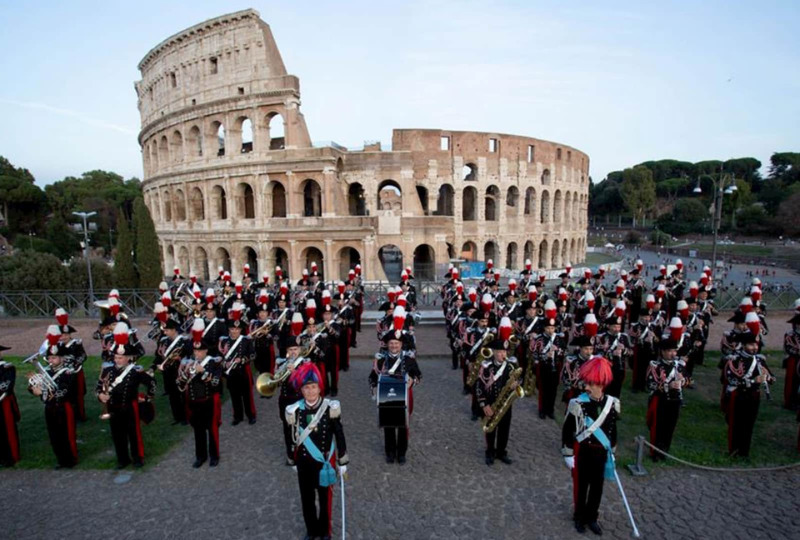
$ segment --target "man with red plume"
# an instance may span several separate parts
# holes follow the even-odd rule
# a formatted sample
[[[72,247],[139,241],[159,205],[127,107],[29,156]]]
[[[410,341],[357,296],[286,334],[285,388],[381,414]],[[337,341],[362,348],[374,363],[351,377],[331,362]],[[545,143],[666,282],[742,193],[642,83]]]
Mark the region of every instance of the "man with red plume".
[[[248,417],[248,422],[251,426],[256,423],[256,410],[253,392],[252,362],[255,356],[252,341],[249,336],[243,335],[246,324],[239,317],[227,321],[228,335],[219,339],[218,349],[221,356],[223,373],[227,381],[227,386],[230,393],[233,412],[232,426],[236,426],[243,421],[244,415]]]
[[[73,408],[74,377],[71,371],[66,366],[64,358],[67,352],[64,346],[60,344],[60,330],[58,326],[50,325],[47,331],[47,344],[44,354],[47,359],[48,365],[45,370],[53,383],[52,387],[46,385],[39,374],[30,376],[28,390],[35,396],[40,397],[45,406],[45,419],[50,442],[57,460],[57,468],[73,468],[78,462],[77,442],[75,424],[75,416]]]
[[[180,333],[180,324],[175,320],[169,317],[162,326],[163,334],[157,343],[152,366],[152,371],[162,373],[164,390],[168,397],[173,420],[173,425],[180,424],[186,425],[187,421],[185,411],[184,395],[177,385],[178,370],[182,359],[191,355],[191,342],[183,337]],[[203,330],[203,320],[194,320],[193,332],[198,325]]]
[[[76,416],[76,420],[82,422],[86,420],[85,403],[86,385],[85,374],[83,370],[83,366],[86,360],[87,356],[81,339],[71,337],[77,331],[69,323],[69,314],[62,308],[58,308],[55,313],[57,322],[61,332],[60,344],[64,345],[67,354],[65,357],[66,366],[75,374],[76,390],[74,394],[75,400],[73,404]]]
[[[580,378],[580,370],[583,365],[591,359],[594,348],[593,339],[593,335],[580,335],[573,338],[569,345],[575,347],[575,351],[572,355],[567,355],[564,361],[560,376],[563,388],[562,401],[567,404],[574,398],[581,394],[584,389],[584,383]]]
[[[619,397],[625,376],[626,366],[633,352],[633,347],[630,337],[622,331],[624,316],[618,314],[618,307],[605,321],[606,331],[597,336],[595,343],[595,354],[600,354],[610,361],[614,378],[605,390],[610,396]]]
[[[785,357],[783,363],[783,367],[786,373],[784,389],[784,396],[783,407],[792,410],[798,409],[798,392],[800,392],[800,313],[796,313],[788,322],[792,327],[785,333],[784,340],[784,347]]]
[[[634,393],[646,391],[647,370],[651,362],[657,358],[657,344],[662,332],[652,321],[652,311],[644,305],[639,311],[639,320],[631,325],[628,333],[633,344],[631,359],[632,376],[631,386]]]
[[[611,364],[602,356],[595,356],[580,367],[579,377],[586,386],[586,392],[570,400],[562,431],[562,454],[566,465],[572,472],[574,511],[573,518],[576,531],[582,534],[587,526],[594,534],[601,535],[603,531],[598,523],[599,510],[605,478],[614,478],[614,466],[613,455],[617,441],[617,422],[620,412],[620,403],[618,399],[603,392],[613,379]]]
[[[683,401],[682,388],[687,385],[689,378],[685,376],[686,364],[678,355],[678,343],[670,337],[661,340],[658,346],[660,353],[659,358],[650,362],[647,372],[647,388],[650,393],[646,418],[646,423],[650,432],[650,444],[666,452],[669,451]],[[651,449],[650,454],[653,461],[665,460],[663,455]]]
[[[536,375],[536,388],[538,392],[538,414],[540,419],[548,418],[554,418],[554,407],[559,385],[559,376],[562,368],[567,347],[565,334],[558,331],[556,319],[545,319],[543,325],[543,332],[535,337],[530,348],[533,360],[533,365]]]
[[[766,393],[769,400],[769,387],[775,380],[767,365],[765,356],[759,353],[758,328],[754,328],[740,334],[738,338],[741,348],[735,353],[724,358],[724,387],[723,408],[728,426],[728,448],[730,456],[749,457],[753,429],[758,413],[762,390]]]
[[[95,393],[99,401],[104,404],[109,415],[110,430],[117,458],[117,469],[123,469],[132,463],[137,468],[143,466],[144,448],[141,430],[141,415],[140,404],[146,400],[152,401],[155,395],[156,385],[155,377],[135,363],[139,351],[129,343],[128,327],[123,321],[116,325],[114,332],[115,346],[113,350],[114,356],[114,365],[103,368],[95,389]],[[140,385],[146,388],[146,395],[140,398],[139,389]]]
[[[14,365],[2,359],[2,352],[11,349],[0,344],[0,467],[11,467],[20,460],[19,438],[17,425],[20,419],[20,413],[14,390],[16,378],[16,369]]]
[[[369,383],[374,396],[381,376],[392,377],[405,380],[408,387],[408,415],[409,421],[413,410],[413,386],[419,383],[422,375],[417,363],[414,349],[404,350],[404,346],[411,347],[412,339],[411,335],[403,329],[405,325],[405,311],[401,306],[397,306],[393,315],[394,325],[381,338],[386,345],[386,349],[376,354],[369,376]],[[409,435],[409,426],[396,428],[392,427],[384,427],[384,446],[387,463],[393,463],[397,460],[400,465],[405,464]]]
[[[297,474],[307,538],[331,538],[331,514],[333,489],[337,480],[335,467],[338,463],[339,475],[346,475],[349,459],[344,432],[341,420],[341,403],[337,400],[324,399],[324,382],[321,374],[313,363],[305,363],[293,372],[289,380],[295,391],[303,398],[286,407],[285,420],[291,429],[293,457]]]

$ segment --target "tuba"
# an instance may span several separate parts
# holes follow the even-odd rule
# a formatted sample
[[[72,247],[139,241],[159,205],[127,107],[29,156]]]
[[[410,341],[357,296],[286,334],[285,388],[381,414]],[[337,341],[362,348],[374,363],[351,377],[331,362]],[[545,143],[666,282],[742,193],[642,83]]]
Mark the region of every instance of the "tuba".
[[[525,392],[521,385],[519,385],[519,380],[522,375],[522,368],[516,368],[511,373],[509,379],[500,392],[492,407],[494,413],[492,417],[483,419],[482,424],[483,433],[490,433],[494,431],[503,417],[510,409],[513,402],[517,399],[525,396]],[[517,384],[516,388],[512,388],[516,382]],[[500,407],[495,407],[498,403]]]

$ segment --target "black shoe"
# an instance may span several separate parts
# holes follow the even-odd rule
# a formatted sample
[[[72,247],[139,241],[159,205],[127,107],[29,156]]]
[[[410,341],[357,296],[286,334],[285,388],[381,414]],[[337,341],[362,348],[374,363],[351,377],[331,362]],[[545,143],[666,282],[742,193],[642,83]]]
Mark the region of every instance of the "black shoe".
[[[398,456],[397,460],[400,465],[402,465],[406,463],[406,457],[403,455],[399,456]]]
[[[231,424],[232,426],[236,426],[242,422],[242,420],[236,419],[234,420],[233,420]]]
[[[330,393],[330,396],[333,397],[337,397],[338,395],[338,389],[332,389]]]
[[[587,525],[590,530],[595,534],[599,536],[603,534],[602,530],[598,523],[595,520]]]
[[[465,386],[464,385],[462,392],[464,395],[468,395],[470,394],[470,390],[469,387]]]
[[[486,465],[490,466],[493,465],[494,461],[494,457],[488,455],[485,457],[485,461]]]
[[[124,469],[129,466],[131,462],[130,461],[126,462],[118,463],[116,467],[116,470],[120,470]]]
[[[210,467],[216,467],[219,463],[219,458],[211,458],[209,464]]]
[[[192,466],[194,468],[200,468],[203,464],[206,461],[204,460],[198,460],[200,459],[196,460],[195,461]]]
[[[546,415],[548,418],[553,419],[554,419],[554,413],[552,412],[548,412]]]
[[[248,422],[249,425],[252,425],[256,423],[257,419],[254,417],[249,419]]]
[[[188,425],[188,421],[184,420],[179,423],[183,426],[187,426]]]
[[[286,465],[289,466],[295,466],[295,462],[292,458],[288,457],[287,456]]]
[[[390,464],[395,462],[395,456],[393,455],[387,455],[386,458],[386,463]]]
[[[586,529],[584,525],[580,522],[580,521],[576,520],[574,522],[575,528],[577,532],[582,534],[585,533]]]
[[[474,414],[472,414],[471,419],[473,422],[478,420],[478,415]]]
[[[538,416],[540,419],[544,419],[546,418],[546,414],[542,411],[539,411]]]
[[[506,455],[504,455],[498,458],[498,459],[505,464],[509,465],[512,464],[513,461]]]
[[[145,464],[141,461],[134,461],[133,466],[138,469],[138,468],[142,468],[144,465]]]

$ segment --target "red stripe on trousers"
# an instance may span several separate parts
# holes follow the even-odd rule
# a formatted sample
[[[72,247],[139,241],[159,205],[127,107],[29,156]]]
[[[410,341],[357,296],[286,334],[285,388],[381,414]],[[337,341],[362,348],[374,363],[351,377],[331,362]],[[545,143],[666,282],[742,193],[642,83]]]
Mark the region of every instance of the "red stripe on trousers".
[[[539,411],[543,411],[543,396],[542,387],[543,381],[541,375],[541,363],[536,363],[536,387],[538,391],[537,402]],[[529,364],[528,368],[529,370],[531,366]]]
[[[579,443],[574,442],[573,447],[573,456],[574,460],[573,463],[574,465],[572,470],[573,488],[573,502],[575,510],[577,512],[578,486],[578,465]]]
[[[214,393],[213,398],[213,408],[212,419],[210,428],[210,432],[215,443],[218,455],[220,454],[219,439],[219,427],[221,423],[220,413],[221,411],[220,393]]]
[[[78,458],[74,412],[71,403],[67,402],[64,404],[66,415],[67,430],[70,447],[71,452],[76,464],[78,459]]]
[[[788,407],[791,403],[793,399],[793,392],[795,384],[794,379],[796,371],[797,362],[797,358],[791,356],[787,358],[786,371],[786,376],[784,390],[784,407]]]
[[[659,395],[655,395],[651,398],[646,415],[646,423],[650,430],[650,443],[654,446],[656,442],[657,424],[657,412],[659,399]],[[651,456],[655,455],[655,451],[651,447],[650,452]]]
[[[79,419],[86,420],[85,406],[84,397],[86,390],[85,375],[83,369],[77,373],[77,405],[78,409],[77,413]]]
[[[729,454],[732,450],[733,438],[734,420],[735,420],[734,416],[735,404],[738,390],[734,390],[727,399],[729,399],[728,404],[728,448]]]
[[[16,397],[12,394],[6,397],[0,404],[4,418],[7,436],[13,462],[16,463],[20,461],[19,450],[19,443],[16,432],[14,414],[12,401]]]
[[[256,418],[256,409],[253,394],[253,381],[252,370],[250,364],[245,364],[245,370],[246,374],[248,383],[247,390],[248,402],[249,402],[253,418]]]
[[[133,408],[135,426],[137,442],[137,448],[139,456],[139,460],[144,458],[144,448],[140,422],[139,408],[138,397],[132,401],[132,410]]]

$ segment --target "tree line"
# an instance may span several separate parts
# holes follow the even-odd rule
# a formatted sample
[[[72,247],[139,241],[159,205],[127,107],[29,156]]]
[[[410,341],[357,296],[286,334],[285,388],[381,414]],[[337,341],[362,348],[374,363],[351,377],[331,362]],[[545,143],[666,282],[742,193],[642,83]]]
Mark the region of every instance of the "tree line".
[[[85,172],[79,177],[69,176],[42,189],[35,184],[35,178],[28,169],[16,167],[0,155],[0,210],[2,214],[0,234],[14,249],[5,249],[0,258],[0,290],[51,289],[85,288],[88,278],[81,245],[84,239],[81,220],[73,212],[97,212],[90,221],[96,228],[90,227],[89,244],[93,278],[98,288],[115,287],[121,288],[156,287],[163,277],[155,227],[142,197],[141,182],[136,178],[125,179],[114,172],[96,170]]]
[[[761,175],[762,162],[752,157],[736,158],[725,161],[711,160],[694,163],[670,159],[644,162],[626,169],[609,173],[602,182],[590,185],[589,200],[590,219],[605,219],[620,214],[621,208],[637,225],[648,219],[661,230],[675,236],[691,233],[711,233],[715,185],[719,187],[720,179],[727,192],[723,195],[720,231],[739,234],[762,235],[766,234],[795,236],[800,234],[800,215],[796,210],[800,205],[800,153],[783,152],[772,154],[766,176]],[[732,184],[736,186],[735,190],[726,190]]]

